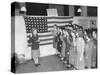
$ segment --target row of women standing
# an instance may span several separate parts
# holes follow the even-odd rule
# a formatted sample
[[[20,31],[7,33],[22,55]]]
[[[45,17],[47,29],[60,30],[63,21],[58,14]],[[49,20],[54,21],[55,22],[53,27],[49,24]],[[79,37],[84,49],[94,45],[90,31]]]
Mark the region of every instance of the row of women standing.
[[[55,23],[53,33],[54,39],[53,46],[56,50],[56,56],[57,54],[66,66],[67,67],[72,67],[73,65],[73,68],[78,69],[92,68],[96,68],[97,66],[97,29],[85,29],[83,30],[82,26],[76,25],[66,25],[66,26],[62,28],[58,27]]]

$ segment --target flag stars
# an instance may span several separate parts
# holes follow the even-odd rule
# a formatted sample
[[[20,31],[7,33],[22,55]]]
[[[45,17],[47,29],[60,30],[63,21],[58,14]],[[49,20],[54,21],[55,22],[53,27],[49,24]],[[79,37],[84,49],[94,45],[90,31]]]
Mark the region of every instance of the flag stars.
[[[47,24],[47,18],[41,17],[23,17],[25,18],[26,28],[26,32],[29,33],[30,33],[33,27],[37,28],[37,30],[39,33],[46,32],[48,30],[47,27],[48,29]]]

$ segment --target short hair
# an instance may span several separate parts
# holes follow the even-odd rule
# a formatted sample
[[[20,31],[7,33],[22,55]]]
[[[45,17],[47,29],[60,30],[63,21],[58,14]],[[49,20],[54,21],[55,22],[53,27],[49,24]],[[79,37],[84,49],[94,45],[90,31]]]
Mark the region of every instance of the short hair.
[[[83,34],[83,31],[79,29],[75,30],[77,31],[79,36],[81,37],[85,36]]]
[[[83,27],[81,26],[78,27],[82,30],[83,30]]]
[[[97,35],[97,28],[93,29],[92,28],[92,32],[95,32]]]
[[[57,24],[55,24],[53,25],[57,27]]]
[[[89,29],[85,29],[83,30],[87,32],[88,30]]]
[[[33,32],[38,29],[35,28],[32,28],[32,32]]]
[[[92,33],[90,29],[89,28],[86,32],[86,33],[88,37],[88,38],[92,38]]]
[[[54,25],[58,30],[58,28],[57,24],[54,24]]]

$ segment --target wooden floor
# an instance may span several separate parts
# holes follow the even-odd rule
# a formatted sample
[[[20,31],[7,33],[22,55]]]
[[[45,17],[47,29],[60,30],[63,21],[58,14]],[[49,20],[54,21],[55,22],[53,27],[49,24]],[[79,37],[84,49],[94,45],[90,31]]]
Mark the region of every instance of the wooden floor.
[[[72,68],[68,69],[66,68],[62,61],[60,61],[59,57],[58,57],[54,55],[50,56],[48,56],[40,58],[40,66],[36,67],[35,66],[33,62],[34,61],[29,60],[31,61],[28,61],[24,64],[22,64],[18,65],[16,69],[16,73],[29,73],[38,72],[42,72],[55,71],[63,71],[72,70]]]

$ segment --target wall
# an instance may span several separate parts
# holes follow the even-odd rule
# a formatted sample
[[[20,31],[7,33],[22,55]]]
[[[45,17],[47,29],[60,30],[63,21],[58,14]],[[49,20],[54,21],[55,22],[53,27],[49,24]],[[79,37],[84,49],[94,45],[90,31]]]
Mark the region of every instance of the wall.
[[[86,28],[90,28],[91,26],[91,20],[95,20],[96,22],[96,26],[95,26],[97,29],[97,17],[74,17],[73,20],[73,24],[77,24],[83,26],[84,30]]]
[[[30,49],[28,48],[26,38],[27,40],[26,35],[26,31],[25,24],[23,16],[15,16],[15,52],[18,54],[25,54],[25,58],[28,59],[32,58],[31,57],[30,53]]]
[[[12,55],[15,51],[15,17],[11,17],[11,53]]]

